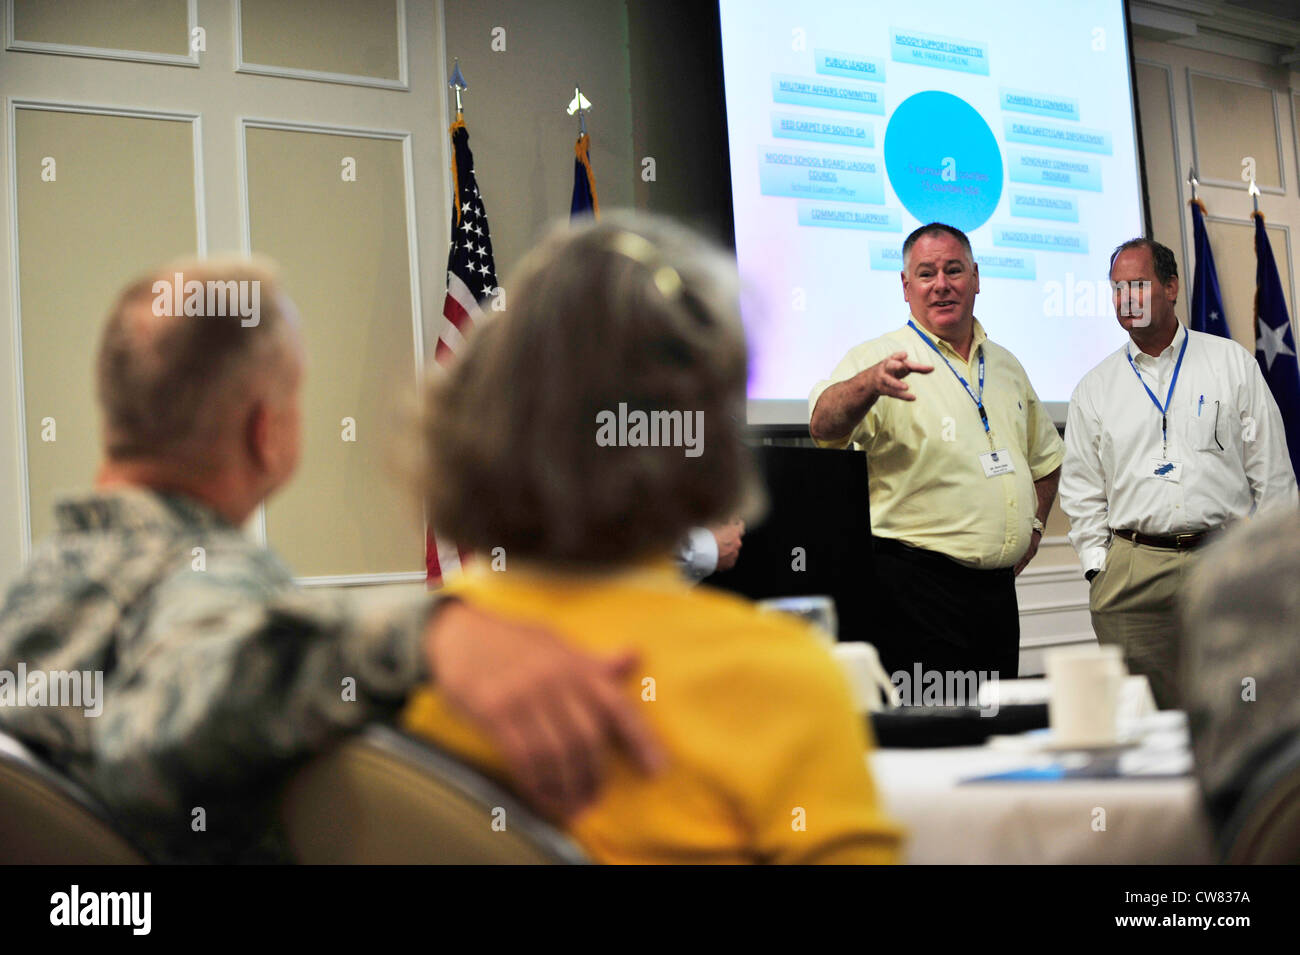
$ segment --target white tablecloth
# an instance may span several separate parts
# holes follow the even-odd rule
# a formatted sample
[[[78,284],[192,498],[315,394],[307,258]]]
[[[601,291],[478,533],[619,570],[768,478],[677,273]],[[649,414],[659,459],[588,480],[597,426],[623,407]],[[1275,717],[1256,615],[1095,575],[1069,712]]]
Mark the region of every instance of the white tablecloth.
[[[1049,758],[985,746],[976,748],[877,750],[868,759],[887,810],[909,830],[904,847],[904,861],[915,864],[958,863],[964,864],[1045,863],[1197,864],[1214,862],[1212,844],[1195,780],[1189,776],[1157,779],[1102,779],[960,784],[965,778],[1015,770]]]

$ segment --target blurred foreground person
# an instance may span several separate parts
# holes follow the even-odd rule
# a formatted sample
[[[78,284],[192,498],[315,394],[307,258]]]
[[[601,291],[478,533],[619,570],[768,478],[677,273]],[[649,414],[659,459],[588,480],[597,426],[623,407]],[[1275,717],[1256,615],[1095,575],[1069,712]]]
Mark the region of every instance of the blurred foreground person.
[[[270,861],[286,859],[269,804],[287,770],[348,731],[396,715],[412,688],[435,680],[449,699],[503,746],[519,787],[545,810],[569,813],[591,798],[606,737],[631,742],[635,759],[652,763],[655,753],[617,684],[635,661],[586,659],[549,636],[431,596],[362,619],[320,594],[301,593],[283,563],[239,530],[262,501],[288,481],[299,461],[299,395],[304,363],[296,313],[268,267],[248,260],[179,263],[134,283],[121,294],[102,333],[97,371],[105,453],[94,490],[59,502],[56,532],[37,549],[0,608],[0,729],[17,736],[98,796],[136,844],[158,861]],[[37,705],[30,690],[75,670],[92,697],[69,705]],[[562,718],[552,714],[555,697],[568,701]],[[4,682],[25,673],[21,689]]]
[[[733,262],[693,234],[658,218],[608,215],[599,224],[558,229],[527,257],[510,284],[510,309],[478,332],[463,360],[430,390],[428,403],[429,505],[434,525],[461,545],[496,554],[504,561],[457,582],[451,591],[471,606],[560,633],[575,648],[598,653],[634,651],[641,663],[626,688],[668,753],[663,773],[648,780],[617,758],[595,803],[569,822],[570,833],[597,861],[633,863],[894,862],[899,830],[883,815],[864,759],[870,744],[842,673],[809,627],[723,593],[691,587],[673,561],[674,548],[689,528],[754,513],[757,491],[741,435],[747,362]],[[404,724],[493,771],[502,765],[496,746],[457,716],[437,686],[411,700]],[[556,698],[557,711],[570,711],[570,700]]]
[[[1293,508],[1251,521],[1207,548],[1189,580],[1183,605],[1180,682],[1193,744],[1196,770],[1214,828],[1221,832],[1250,782],[1271,758],[1300,736],[1300,511]]]

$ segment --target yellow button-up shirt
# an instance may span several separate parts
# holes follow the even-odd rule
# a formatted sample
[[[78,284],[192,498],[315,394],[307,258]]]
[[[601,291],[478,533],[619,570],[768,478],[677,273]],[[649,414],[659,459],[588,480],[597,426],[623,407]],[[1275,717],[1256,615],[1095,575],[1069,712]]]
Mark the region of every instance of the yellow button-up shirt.
[[[982,348],[985,359],[984,404],[991,430],[987,436],[972,397],[929,345],[908,325],[852,348],[827,379],[810,392],[810,415],[826,388],[850,378],[896,352],[905,351],[912,360],[935,367],[930,374],[913,373],[905,378],[915,402],[881,396],[845,441],[817,443],[821,446],[843,448],[851,443],[868,454],[869,491],[873,534],[943,554],[967,566],[985,569],[1014,566],[1028,549],[1037,500],[1033,483],[1059,468],[1065,446],[1018,360],[1006,349],[989,340],[977,319],[968,360],[963,360],[947,342],[929,334],[944,356],[978,394],[978,356]],[[1010,453],[1015,472],[987,478],[979,455],[1004,448]]]
[[[458,578],[445,592],[499,617],[545,627],[576,649],[606,657],[634,650],[639,665],[626,690],[668,758],[660,774],[646,777],[623,756],[612,760],[595,802],[567,823],[567,829],[595,860],[606,863],[896,863],[901,830],[886,816],[866,763],[871,746],[870,728],[855,710],[843,672],[807,625],[710,588],[690,586],[667,559],[659,564],[598,577],[546,573],[514,563],[508,572],[475,571]],[[409,731],[426,736],[496,774],[504,774],[504,761],[493,743],[455,711],[435,685],[413,694],[401,721]]]

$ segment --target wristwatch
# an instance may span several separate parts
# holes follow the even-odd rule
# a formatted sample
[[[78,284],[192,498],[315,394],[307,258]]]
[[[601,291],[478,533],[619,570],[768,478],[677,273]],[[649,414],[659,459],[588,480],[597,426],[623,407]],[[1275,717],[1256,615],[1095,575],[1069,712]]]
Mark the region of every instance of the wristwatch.
[[[1035,516],[1032,520],[1032,527],[1033,531],[1037,531],[1041,536],[1044,532],[1044,525],[1042,521]]]

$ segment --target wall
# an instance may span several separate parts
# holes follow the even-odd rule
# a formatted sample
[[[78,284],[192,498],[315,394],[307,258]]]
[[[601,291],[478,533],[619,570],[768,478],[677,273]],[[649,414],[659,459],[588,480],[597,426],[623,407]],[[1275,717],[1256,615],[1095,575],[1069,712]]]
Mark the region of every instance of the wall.
[[[632,118],[626,9],[623,3],[604,0],[494,0],[488,2],[445,0],[446,62],[458,58],[469,88],[462,100],[479,184],[490,222],[498,275],[508,290],[508,274],[550,221],[568,217],[573,185],[574,148],[579,119],[564,112],[577,84],[593,105],[587,120],[598,199],[603,209],[633,205]]]
[[[0,129],[0,322],[0,430],[0,582],[16,574],[29,542],[48,531],[51,493],[88,486],[100,452],[90,372],[100,324],[124,281],[181,254],[251,249],[280,258],[286,289],[300,304],[309,363],[303,398],[305,446],[299,475],[248,528],[317,582],[423,580],[423,539],[418,502],[393,472],[387,440],[402,422],[387,397],[413,404],[421,317],[440,312],[447,229],[445,128],[437,112],[443,91],[440,8],[434,0],[328,0],[306,7],[296,0],[177,0],[144,4],[122,0],[5,0],[16,16],[0,59],[0,87],[9,99]],[[356,440],[344,443],[342,417],[356,421]],[[203,50],[190,48],[191,28],[205,30]],[[355,180],[340,174],[345,158],[356,160]],[[57,161],[54,177],[40,175],[47,155]],[[46,417],[58,422],[51,442],[41,424]]]

